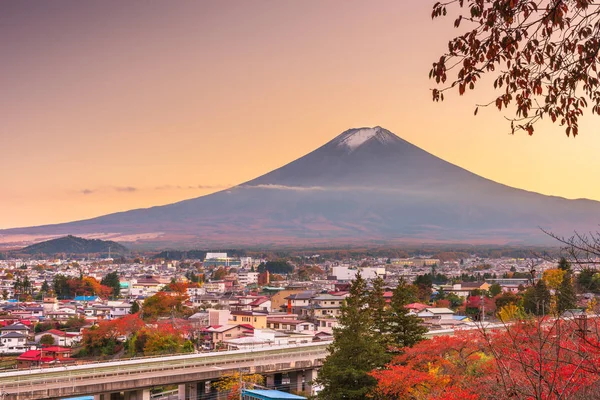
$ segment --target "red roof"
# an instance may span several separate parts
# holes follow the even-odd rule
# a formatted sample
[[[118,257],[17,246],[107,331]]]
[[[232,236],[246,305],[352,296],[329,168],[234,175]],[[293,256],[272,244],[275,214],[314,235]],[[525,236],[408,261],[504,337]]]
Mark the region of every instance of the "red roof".
[[[39,350],[29,350],[18,356],[17,360],[26,361],[33,361],[50,362],[54,360],[54,358],[52,357],[44,356],[46,357],[41,357],[42,352]]]
[[[405,308],[410,309],[415,309],[419,311],[421,311],[430,306],[420,303],[413,303],[405,305]]]
[[[76,333],[65,332],[55,329],[50,329],[50,330],[42,332],[39,333],[47,334],[51,334],[62,337],[75,337],[80,336]]]
[[[243,328],[249,329],[250,330],[254,330],[254,327],[252,325],[248,324],[239,324],[241,325],[237,325]]]

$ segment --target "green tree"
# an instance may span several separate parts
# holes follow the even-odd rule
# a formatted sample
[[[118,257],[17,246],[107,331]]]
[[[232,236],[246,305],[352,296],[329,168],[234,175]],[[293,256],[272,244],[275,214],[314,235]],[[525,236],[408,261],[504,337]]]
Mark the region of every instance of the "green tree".
[[[495,297],[500,294],[502,293],[502,288],[499,283],[495,283],[491,285],[489,289],[489,294],[492,296],[490,297]]]
[[[528,313],[536,315],[547,315],[551,310],[551,295],[544,281],[541,278],[535,285],[528,288],[523,295],[523,304],[524,310]]]
[[[53,336],[50,334],[44,334],[40,339],[40,344],[44,346],[51,346],[55,344],[55,340]]]
[[[567,261],[565,257],[561,257],[561,259],[560,259],[557,267],[560,269],[564,271],[571,271],[571,263],[568,261]]]
[[[113,271],[104,276],[101,281],[100,284],[108,287],[112,289],[112,297],[117,299],[120,295],[120,282],[119,275],[117,271]]]
[[[392,343],[397,348],[410,347],[424,339],[423,335],[428,331],[425,327],[421,325],[421,319],[415,315],[410,313],[406,305],[416,302],[419,290],[416,286],[407,284],[404,280],[400,280],[393,292],[390,306],[389,329]]]
[[[380,277],[378,277],[372,281],[373,287],[369,293],[367,299],[371,317],[371,324],[374,331],[378,333],[375,338],[376,340],[380,341],[382,346],[387,350],[389,343],[388,327],[389,317],[389,313],[386,309],[386,302],[384,296],[385,289],[384,286],[384,280]]]
[[[600,293],[600,274],[596,268],[583,267],[577,277],[577,286],[581,292],[585,292]]]
[[[50,291],[50,287],[47,281],[45,279],[41,286],[41,292],[46,294]]]
[[[54,291],[56,295],[59,299],[64,299],[72,297],[70,286],[68,282],[69,279],[65,276],[61,274],[56,274],[53,279],[53,285]]]
[[[329,347],[329,354],[323,364],[316,382],[324,387],[319,393],[318,398],[328,400],[360,400],[365,399],[370,390],[376,386],[376,380],[368,373],[374,369],[383,367],[388,359],[388,355],[379,340],[375,340],[377,333],[373,330],[371,313],[368,307],[368,294],[365,281],[358,272],[352,283],[349,294],[341,308],[341,314],[339,318],[340,327],[334,329],[334,341]]]
[[[130,314],[135,314],[139,312],[140,311],[140,307],[138,302],[136,301],[134,301],[132,305],[130,310]]]
[[[577,305],[577,301],[574,287],[572,281],[572,277],[571,273],[569,269],[565,270],[567,271],[558,289],[556,294],[557,300],[556,304],[557,308],[557,312],[560,316],[564,312],[568,310],[574,309]]]

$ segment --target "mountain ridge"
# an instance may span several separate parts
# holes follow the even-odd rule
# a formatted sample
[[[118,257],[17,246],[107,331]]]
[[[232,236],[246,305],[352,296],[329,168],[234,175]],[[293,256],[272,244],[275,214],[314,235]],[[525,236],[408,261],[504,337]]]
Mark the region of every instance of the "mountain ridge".
[[[123,235],[153,233],[168,241],[183,241],[210,244],[224,243],[232,245],[323,242],[340,243],[358,241],[392,242],[421,240],[467,242],[545,242],[539,227],[563,234],[574,229],[586,231],[595,228],[594,219],[600,220],[600,203],[589,199],[570,200],[557,196],[548,196],[495,182],[437,157],[381,127],[348,129],[315,150],[270,172],[223,191],[162,206],[132,210],[64,224],[6,230],[0,233],[53,234],[94,234],[110,232]]]
[[[18,250],[18,253],[34,255],[50,255],[62,253],[71,254],[109,253],[112,254],[125,254],[130,251],[124,246],[113,241],[107,241],[96,239],[87,239],[70,235],[57,238],[34,244]]]

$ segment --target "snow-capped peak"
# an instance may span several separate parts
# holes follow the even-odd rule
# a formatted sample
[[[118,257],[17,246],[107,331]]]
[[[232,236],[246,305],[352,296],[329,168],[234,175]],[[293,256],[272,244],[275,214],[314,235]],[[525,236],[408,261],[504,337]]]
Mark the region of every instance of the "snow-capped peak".
[[[394,135],[382,128],[378,126],[371,128],[365,128],[351,129],[340,135],[337,139],[337,145],[341,147],[346,147],[351,152],[357,149],[368,141],[374,138],[381,143],[385,144],[394,140]]]

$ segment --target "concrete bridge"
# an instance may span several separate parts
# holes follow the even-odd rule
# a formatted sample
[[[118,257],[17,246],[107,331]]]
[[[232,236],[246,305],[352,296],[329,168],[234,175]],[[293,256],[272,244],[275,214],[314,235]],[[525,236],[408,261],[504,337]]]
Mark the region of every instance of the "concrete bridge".
[[[322,364],[327,355],[327,347],[331,342],[319,342],[289,346],[279,346],[211,353],[181,355],[108,362],[102,362],[90,364],[15,371],[0,374],[0,400],[11,400],[58,399],[86,395],[94,395],[97,400],[150,400],[150,388],[159,386],[179,385],[179,399],[206,399],[209,395],[205,392],[206,382],[215,380],[243,369],[244,373],[258,373],[267,376],[267,385],[281,385],[281,374],[286,372],[289,376],[291,390],[312,390],[308,383],[316,378],[316,371]]]

